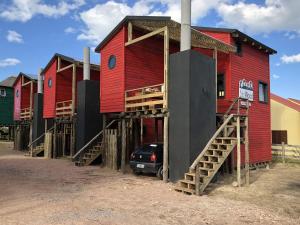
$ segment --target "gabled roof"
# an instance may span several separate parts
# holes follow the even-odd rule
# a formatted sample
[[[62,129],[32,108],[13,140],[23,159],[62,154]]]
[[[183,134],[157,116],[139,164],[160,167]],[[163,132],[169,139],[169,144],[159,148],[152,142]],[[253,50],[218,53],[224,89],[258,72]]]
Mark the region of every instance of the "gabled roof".
[[[15,83],[16,77],[15,76],[11,76],[9,77],[1,82],[0,81],[0,86],[5,87],[13,87],[14,81]]]
[[[300,105],[297,104],[293,102],[288,100],[288,99],[283,98],[277,95],[271,93],[271,99],[282,104],[299,112],[300,112]]]
[[[20,72],[16,79],[15,80],[13,84],[14,87],[15,85],[21,76],[23,76],[31,81],[37,82],[37,75],[30,74],[26,73]]]
[[[254,39],[246,34],[242,32],[237,29],[223,28],[204,27],[197,26],[194,26],[195,29],[204,31],[219,32],[230,33],[232,37],[245,42],[250,42],[251,44],[259,49],[262,49],[266,51],[267,53],[272,54],[276,54],[277,52],[277,51],[269,47]]]
[[[44,74],[48,69],[55,59],[59,57],[63,60],[68,62],[70,63],[74,63],[80,66],[83,66],[83,62],[79,60],[77,60],[73,58],[63,55],[64,54],[55,53],[53,56],[42,71],[42,74]],[[98,69],[99,71],[99,65],[94,64],[90,64],[92,69]]]
[[[288,100],[299,105],[300,105],[300,100],[291,98],[288,98]]]
[[[180,43],[180,34],[181,24],[173,20],[169,17],[144,16],[126,16],[108,35],[95,49],[96,52],[100,52],[100,49],[103,48],[120,29],[129,22],[131,22],[133,26],[142,30],[150,32],[157,30],[166,26],[169,28],[169,39]],[[216,39],[197,30],[191,27],[191,43],[192,47],[201,47],[213,49],[217,48],[218,51],[227,52],[236,52],[236,47],[229,44]]]

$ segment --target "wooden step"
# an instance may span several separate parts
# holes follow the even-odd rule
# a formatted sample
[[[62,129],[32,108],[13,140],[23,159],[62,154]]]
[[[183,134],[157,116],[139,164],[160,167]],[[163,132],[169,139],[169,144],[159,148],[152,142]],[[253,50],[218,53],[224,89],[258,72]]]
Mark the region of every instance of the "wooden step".
[[[195,190],[190,189],[182,187],[176,186],[174,189],[179,192],[181,192],[187,194],[195,194]]]

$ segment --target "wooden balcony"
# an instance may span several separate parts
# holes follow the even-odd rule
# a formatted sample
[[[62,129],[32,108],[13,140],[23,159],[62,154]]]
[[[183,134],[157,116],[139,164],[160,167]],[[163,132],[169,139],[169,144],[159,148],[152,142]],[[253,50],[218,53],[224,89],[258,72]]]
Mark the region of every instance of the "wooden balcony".
[[[31,120],[32,116],[32,109],[31,111],[30,107],[26,108],[21,109],[20,115],[20,119],[23,120]]]
[[[155,110],[161,109],[165,108],[165,102],[166,104],[165,97],[164,88],[164,84],[160,84],[156,85],[150,86],[125,91],[125,112],[134,112],[138,111]]]
[[[73,113],[72,108],[72,100],[68,100],[68,101],[57,102],[56,105],[56,117],[71,117]]]

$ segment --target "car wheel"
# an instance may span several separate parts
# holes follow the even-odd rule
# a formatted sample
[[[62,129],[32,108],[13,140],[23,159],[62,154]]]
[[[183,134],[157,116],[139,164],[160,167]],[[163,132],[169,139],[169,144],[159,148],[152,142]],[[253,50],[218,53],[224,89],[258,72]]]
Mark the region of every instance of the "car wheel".
[[[156,174],[156,175],[161,181],[163,178],[163,166],[161,166],[158,170]]]

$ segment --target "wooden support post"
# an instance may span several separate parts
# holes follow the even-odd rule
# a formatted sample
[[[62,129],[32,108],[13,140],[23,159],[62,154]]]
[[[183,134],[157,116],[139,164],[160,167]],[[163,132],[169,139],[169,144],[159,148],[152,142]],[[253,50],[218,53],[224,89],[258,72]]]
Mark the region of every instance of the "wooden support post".
[[[122,148],[121,163],[121,170],[124,174],[125,173],[126,157],[126,122],[124,118],[122,120]]]
[[[107,153],[106,138],[105,128],[107,125],[107,118],[106,114],[103,114],[102,117],[103,118],[102,127],[103,133],[102,140],[103,152],[104,150],[102,161],[103,159],[103,165],[106,166],[107,166]]]
[[[248,115],[245,119],[245,127],[246,125],[245,130],[245,164],[246,180],[246,186],[249,186],[250,182],[250,177],[249,160],[249,131],[248,133],[249,120]]]
[[[29,143],[30,143],[32,143],[33,139],[32,137],[33,133],[32,120],[30,123],[29,139]],[[31,144],[30,149],[30,155],[32,158],[33,154],[33,145]]]
[[[76,97],[76,65],[74,62],[73,66],[72,79],[72,115],[76,114],[75,113],[75,109]]]
[[[133,29],[132,24],[130,21],[128,24],[128,41],[132,41],[132,32],[133,30],[132,27]]]
[[[216,96],[216,113],[218,110],[218,95],[217,84],[218,68],[218,55],[217,48],[214,48],[213,57],[215,60],[215,80]]]
[[[63,157],[67,156],[66,155],[66,132],[67,128],[66,130],[66,124],[63,125],[62,143],[63,141],[62,146],[63,150],[62,148],[63,152],[62,150],[63,154]]]
[[[142,117],[140,120],[140,144],[143,145],[143,139],[144,133],[143,135],[144,128],[143,130],[144,126],[143,119]]]
[[[74,156],[75,155],[76,143],[76,124],[75,124],[76,122],[74,118],[75,117],[73,117],[71,125],[71,143],[72,147],[70,151],[70,156]]]
[[[57,142],[56,144],[57,140],[56,142],[57,136],[57,125],[56,121],[54,121],[54,125],[53,138],[53,158],[56,158],[57,156]]]
[[[241,187],[241,153],[240,136],[240,116],[238,116],[237,119],[237,179],[238,187]]]
[[[164,32],[164,101],[163,108],[167,109],[168,107],[168,81],[169,63],[169,31],[168,27],[165,27]]]
[[[169,143],[168,138],[169,133],[168,135],[169,124],[168,126],[169,119],[168,116],[165,116],[164,119],[164,135],[163,152],[163,180],[164,182],[168,182],[168,145]]]
[[[195,193],[198,197],[200,194],[200,175],[199,166],[197,165],[195,169]]]
[[[282,142],[282,160],[285,165],[285,144],[286,143]]]
[[[58,64],[57,68],[58,66],[57,70],[58,72],[61,68],[61,59],[62,58],[58,57]]]
[[[33,113],[32,114],[33,102],[33,81],[31,81],[30,86],[30,119],[32,119]]]

